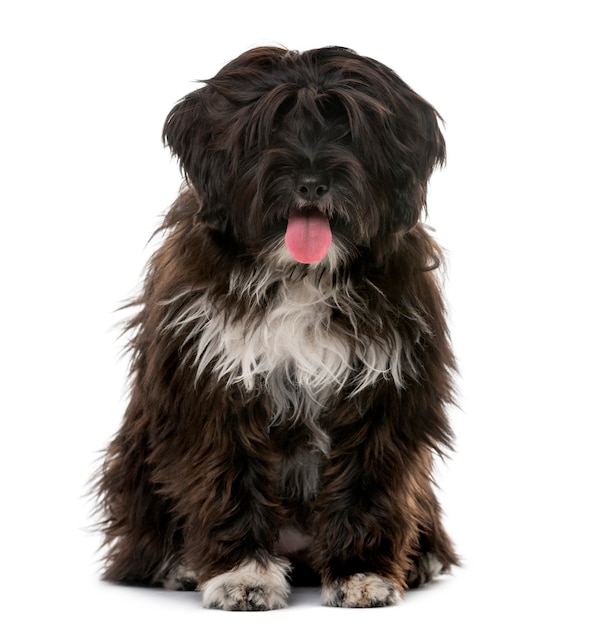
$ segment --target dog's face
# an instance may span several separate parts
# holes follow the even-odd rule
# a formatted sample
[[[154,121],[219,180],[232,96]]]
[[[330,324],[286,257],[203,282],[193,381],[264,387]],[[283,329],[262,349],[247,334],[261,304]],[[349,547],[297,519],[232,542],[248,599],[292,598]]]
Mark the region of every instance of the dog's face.
[[[244,54],[226,66],[212,79],[178,103],[166,119],[163,138],[178,157],[188,179],[200,199],[199,219],[229,236],[255,255],[284,240],[293,258],[306,264],[322,259],[333,240],[349,256],[360,248],[368,248],[379,259],[391,248],[391,238],[415,225],[425,204],[427,182],[435,165],[444,162],[445,148],[436,111],[401,80],[394,72],[377,62],[341,48],[322,48],[300,54],[277,48],[259,48]]]

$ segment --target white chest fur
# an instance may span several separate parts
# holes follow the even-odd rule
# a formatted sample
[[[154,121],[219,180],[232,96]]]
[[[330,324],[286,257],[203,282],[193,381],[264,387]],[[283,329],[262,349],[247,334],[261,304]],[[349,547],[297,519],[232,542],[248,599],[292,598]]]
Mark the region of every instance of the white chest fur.
[[[251,298],[252,313],[238,318],[229,311],[221,310],[206,291],[192,294],[184,291],[167,304],[181,298],[185,303],[165,320],[165,329],[184,336],[184,363],[194,369],[196,380],[211,369],[219,380],[225,380],[227,385],[240,384],[250,391],[265,389],[274,400],[274,421],[287,416],[291,419],[316,415],[330,398],[345,387],[353,394],[373,384],[383,376],[392,379],[398,387],[403,387],[403,374],[410,362],[410,347],[406,346],[398,333],[389,338],[363,336],[358,330],[362,316],[374,315],[368,304],[360,299],[349,284],[332,280],[331,274],[309,273],[277,280],[277,290],[266,309],[259,302],[261,276],[252,277],[251,284],[238,286],[241,297]],[[347,320],[345,325],[334,323],[332,314],[336,311]]]

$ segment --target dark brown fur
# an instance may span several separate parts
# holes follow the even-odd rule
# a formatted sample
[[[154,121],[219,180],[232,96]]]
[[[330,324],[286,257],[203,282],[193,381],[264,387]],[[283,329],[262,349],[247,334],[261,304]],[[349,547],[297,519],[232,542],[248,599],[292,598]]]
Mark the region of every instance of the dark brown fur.
[[[442,255],[420,221],[429,177],[435,165],[444,161],[445,149],[435,110],[391,71],[376,62],[336,47],[299,54],[269,47],[247,52],[178,104],[167,119],[163,135],[186,173],[187,185],[165,219],[165,242],[152,258],[136,314],[131,323],[132,385],[130,402],[121,428],[109,447],[97,487],[103,508],[107,552],[105,579],[134,584],[159,584],[182,562],[195,572],[198,585],[251,559],[264,564],[274,558],[279,530],[289,522],[312,537],[312,545],[303,556],[325,585],[360,572],[372,572],[390,580],[399,591],[427,580],[428,572],[420,570],[422,554],[434,554],[446,571],[458,560],[440,519],[440,510],[431,482],[433,455],[450,447],[452,437],[444,407],[452,401],[453,359],[435,270]],[[347,388],[334,395],[317,423],[330,440],[329,451],[323,454],[315,497],[303,498],[281,485],[281,471],[290,457],[312,447],[306,420],[270,422],[272,400],[264,387],[252,391],[217,377],[211,364],[200,378],[181,361],[194,337],[165,331],[166,320],[191,299],[206,293],[221,316],[260,325],[276,299],[277,285],[269,281],[261,303],[229,289],[232,275],[254,276],[264,262],[268,244],[284,231],[294,174],[308,170],[311,160],[316,168],[329,172],[333,188],[332,201],[323,207],[349,254],[333,277],[351,286],[359,314],[351,321],[344,311],[333,309],[330,328],[353,341],[356,332],[378,340],[396,335],[409,346],[416,371],[401,388],[386,376],[351,397]],[[429,328],[427,334],[416,329],[416,316]]]

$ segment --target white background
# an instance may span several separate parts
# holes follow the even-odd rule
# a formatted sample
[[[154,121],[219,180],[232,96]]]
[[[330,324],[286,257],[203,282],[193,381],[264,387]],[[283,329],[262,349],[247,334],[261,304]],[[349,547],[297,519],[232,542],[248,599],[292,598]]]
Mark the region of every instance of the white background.
[[[0,9],[1,353],[2,360],[0,618],[4,624],[135,624],[292,623],[314,617],[346,623],[449,624],[532,624],[544,617],[568,625],[589,623],[585,597],[588,580],[587,447],[587,175],[588,169],[587,22],[581,1],[412,1],[267,2],[261,1],[7,2]],[[461,368],[461,410],[451,411],[457,435],[457,453],[438,474],[448,526],[466,563],[455,575],[409,595],[401,606],[362,612],[321,608],[317,591],[295,591],[289,610],[254,616],[202,611],[199,594],[120,588],[98,582],[97,537],[88,533],[90,504],[82,497],[101,450],[117,428],[124,406],[126,363],[113,325],[121,318],[113,310],[133,293],[150,250],[147,241],[180,185],[179,170],[159,141],[163,120],[174,102],[238,54],[256,45],[276,43],[300,50],[337,43],[387,63],[440,111],[446,122],[448,166],[431,181],[430,220],[449,256],[447,290],[455,346]]]

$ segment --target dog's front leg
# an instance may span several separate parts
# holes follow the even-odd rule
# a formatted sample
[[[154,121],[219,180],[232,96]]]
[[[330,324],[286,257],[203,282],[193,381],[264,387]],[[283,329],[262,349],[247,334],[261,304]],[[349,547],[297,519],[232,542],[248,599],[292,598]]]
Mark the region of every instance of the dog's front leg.
[[[400,600],[406,587],[406,574],[410,566],[410,557],[418,541],[419,531],[418,492],[426,477],[422,469],[423,459],[418,450],[411,452],[405,449],[401,455],[392,442],[389,430],[383,419],[380,424],[365,420],[336,432],[332,435],[332,451],[322,479],[322,488],[316,503],[315,534],[315,564],[322,577],[322,600],[325,605],[348,607],[374,607],[394,604]]]
[[[190,504],[190,512],[187,518],[185,547],[186,559],[196,570],[204,607],[231,610],[267,610],[285,607],[290,589],[287,578],[290,567],[289,561],[272,554],[282,520],[282,511],[277,495],[275,464],[275,455],[265,430],[256,428],[255,422],[246,415],[228,420],[223,427],[223,439],[210,448],[204,447],[194,471],[200,479],[185,502]]]

